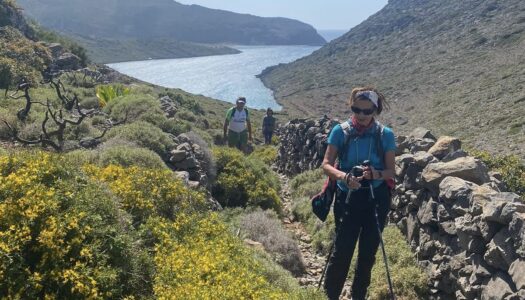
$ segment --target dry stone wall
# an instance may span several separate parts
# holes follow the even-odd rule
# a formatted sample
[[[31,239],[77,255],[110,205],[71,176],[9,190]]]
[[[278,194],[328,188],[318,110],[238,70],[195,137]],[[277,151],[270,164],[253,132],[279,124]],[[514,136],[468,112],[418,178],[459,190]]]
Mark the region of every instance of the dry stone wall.
[[[427,129],[417,128],[408,137],[396,136],[398,148],[396,158],[396,184],[389,221],[397,225],[406,237],[421,267],[425,269],[430,279],[430,299],[525,299],[525,205],[518,195],[507,192],[499,174],[489,172],[486,166],[480,161],[461,150],[461,141],[452,137],[441,137],[437,140]],[[281,129],[281,145],[277,166],[279,170],[290,175],[319,167],[326,148],[326,139],[330,129],[337,121],[325,118],[318,120],[293,120]]]

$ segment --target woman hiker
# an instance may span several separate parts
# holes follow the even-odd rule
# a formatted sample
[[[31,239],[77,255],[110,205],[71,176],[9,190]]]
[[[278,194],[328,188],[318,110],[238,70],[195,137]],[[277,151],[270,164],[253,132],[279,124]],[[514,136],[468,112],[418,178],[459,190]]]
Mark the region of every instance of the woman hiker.
[[[266,112],[266,116],[263,118],[262,131],[264,136],[265,142],[266,146],[267,145],[271,144],[272,137],[274,132],[276,119],[273,116],[273,110],[269,107]]]
[[[329,260],[324,285],[325,291],[329,299],[338,299],[342,291],[347,275],[356,244],[359,240],[357,263],[353,280],[351,292],[353,300],[365,299],[371,278],[371,270],[375,261],[375,255],[380,243],[380,238],[377,226],[383,230],[390,205],[390,196],[389,185],[393,185],[393,181],[395,166],[395,152],[396,148],[394,135],[391,129],[383,126],[375,119],[387,105],[384,95],[373,88],[366,87],[353,89],[349,100],[349,104],[353,113],[348,121],[348,126],[336,125],[328,137],[328,145],[322,165],[324,172],[331,178],[337,181],[337,189],[334,207],[334,212],[336,227],[334,250]],[[366,161],[370,161],[370,166],[364,168],[362,176],[354,177],[351,171],[354,166],[361,166]],[[336,158],[339,158],[339,168],[335,167]],[[377,204],[378,222],[375,213]],[[373,197],[369,187],[373,186]],[[376,199],[374,204],[372,198]]]

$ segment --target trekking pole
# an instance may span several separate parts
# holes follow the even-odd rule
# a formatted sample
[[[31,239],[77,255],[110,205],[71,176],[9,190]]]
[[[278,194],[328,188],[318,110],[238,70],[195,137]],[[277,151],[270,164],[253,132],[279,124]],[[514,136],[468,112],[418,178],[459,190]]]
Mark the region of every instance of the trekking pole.
[[[372,182],[370,182],[369,186],[371,194],[372,200],[375,206],[375,215],[377,228],[380,240],[380,243],[382,251],[383,259],[385,264],[387,276],[388,283],[390,291],[391,300],[395,300],[395,296],[391,279],[388,264],[386,253],[382,236],[382,234],[379,222],[378,211],[378,204],[376,204],[373,188]]]
[[[319,290],[321,287],[324,277],[325,276],[328,265],[330,259],[334,248],[335,242],[335,236],[334,239],[333,238],[332,243],[327,257],[325,265],[323,269],[321,277],[319,281],[317,289]]]

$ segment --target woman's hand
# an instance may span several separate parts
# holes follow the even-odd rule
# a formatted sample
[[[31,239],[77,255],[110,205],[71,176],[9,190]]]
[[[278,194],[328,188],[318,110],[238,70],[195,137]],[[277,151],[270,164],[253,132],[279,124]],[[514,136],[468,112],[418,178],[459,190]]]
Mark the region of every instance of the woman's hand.
[[[364,170],[362,178],[367,180],[380,179],[380,172],[376,170],[375,169],[373,166],[369,166]]]
[[[345,176],[345,180],[348,187],[353,190],[358,189],[361,187],[361,182],[360,184],[361,177],[356,177],[352,175],[349,173],[348,172]]]

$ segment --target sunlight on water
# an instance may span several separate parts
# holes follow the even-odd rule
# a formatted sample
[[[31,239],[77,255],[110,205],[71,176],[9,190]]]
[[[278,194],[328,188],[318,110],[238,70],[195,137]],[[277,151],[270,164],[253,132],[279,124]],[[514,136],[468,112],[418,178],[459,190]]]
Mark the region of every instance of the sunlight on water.
[[[112,68],[122,73],[153,84],[171,88],[178,88],[194,94],[199,94],[233,103],[238,96],[245,96],[249,107],[258,109],[270,107],[276,110],[281,108],[276,102],[271,91],[265,87],[259,79],[254,77],[267,67],[281,63],[290,62],[310,54],[319,48],[310,46],[237,46],[236,48],[243,52],[239,54],[176,59],[153,60],[108,64]]]

